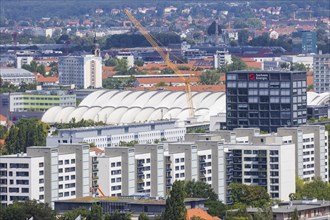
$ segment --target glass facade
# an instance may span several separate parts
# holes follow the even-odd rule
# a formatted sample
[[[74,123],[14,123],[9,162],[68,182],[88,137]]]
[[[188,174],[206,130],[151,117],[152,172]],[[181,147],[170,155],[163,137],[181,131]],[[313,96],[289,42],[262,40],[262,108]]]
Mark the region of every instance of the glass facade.
[[[278,127],[295,126],[306,123],[307,105],[306,72],[284,72],[262,71],[236,71],[227,73],[226,78],[226,92],[227,114],[227,129],[231,130],[240,127],[258,127],[263,131],[272,132],[276,131]]]

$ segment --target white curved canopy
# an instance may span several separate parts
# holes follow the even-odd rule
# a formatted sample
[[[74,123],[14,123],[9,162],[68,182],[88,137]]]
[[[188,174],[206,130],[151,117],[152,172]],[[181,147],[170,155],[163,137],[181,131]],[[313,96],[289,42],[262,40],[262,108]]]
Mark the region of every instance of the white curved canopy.
[[[53,107],[46,111],[41,120],[48,123],[68,123],[73,117],[78,121],[91,119],[95,121],[102,121],[108,124],[142,123],[148,121],[167,119],[185,120],[189,115],[186,95],[184,91],[145,91],[99,90],[90,94],[82,101],[78,107]],[[198,122],[209,121],[210,116],[226,112],[226,98],[224,92],[192,92],[192,98]],[[320,94],[313,92],[307,92],[307,105],[322,105],[330,102],[330,92]]]

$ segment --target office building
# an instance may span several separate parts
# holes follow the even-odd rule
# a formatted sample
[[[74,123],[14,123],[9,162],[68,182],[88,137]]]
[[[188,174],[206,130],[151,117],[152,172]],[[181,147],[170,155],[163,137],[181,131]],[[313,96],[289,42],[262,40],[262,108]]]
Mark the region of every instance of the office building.
[[[24,69],[14,68],[7,68],[1,67],[0,70],[0,76],[3,82],[7,82],[16,86],[18,86],[22,83],[31,84],[35,84],[36,82],[36,76],[31,72]]]
[[[8,94],[10,101],[10,106],[9,108],[10,112],[28,112],[32,111],[37,112],[44,112],[50,108],[54,106],[61,106],[65,107],[72,106],[76,106],[76,94],[70,94],[64,91],[30,91],[32,92],[18,93],[12,93]]]
[[[31,200],[33,199],[50,204],[52,207],[54,201],[60,200],[71,199],[79,197],[89,196],[90,191],[89,184],[89,145],[75,144],[77,145],[61,145],[57,147],[42,147],[40,146],[27,148],[27,153],[19,153],[15,155],[0,156],[0,199],[1,204],[7,205],[11,204],[15,201]]]
[[[90,55],[83,55],[81,56],[68,56],[60,57],[58,66],[59,70],[59,84],[65,85],[74,84],[78,88],[84,88],[82,89],[91,88],[102,88],[102,59],[100,56]]]
[[[55,202],[55,211],[60,215],[68,211],[72,211],[74,209],[83,207],[90,211],[94,203],[100,205],[104,214],[112,214],[116,212],[119,212],[123,214],[129,213],[132,217],[132,219],[138,219],[139,215],[142,213],[146,214],[153,219],[157,216],[161,215],[165,211],[166,205],[166,200],[163,198],[159,198],[151,197],[143,195],[134,195],[136,196],[114,197],[98,197],[100,198],[87,197]],[[204,210],[204,202],[207,200],[204,198],[188,198],[184,201],[186,209],[190,209],[197,208]]]
[[[279,127],[292,126],[298,126],[306,123],[307,115],[306,72],[292,71],[234,71],[226,73],[226,102],[227,110],[226,114],[227,129],[231,129],[242,127],[259,127],[262,131],[273,132]]]
[[[329,92],[330,90],[330,54],[321,54],[319,55],[314,55],[313,63],[314,71],[314,91],[318,93]]]

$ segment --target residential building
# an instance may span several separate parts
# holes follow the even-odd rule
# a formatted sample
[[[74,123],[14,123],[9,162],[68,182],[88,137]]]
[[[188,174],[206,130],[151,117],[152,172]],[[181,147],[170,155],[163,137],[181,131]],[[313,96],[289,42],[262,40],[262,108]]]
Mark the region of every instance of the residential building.
[[[58,66],[59,70],[59,83],[65,85],[74,84],[78,88],[102,88],[102,59],[100,56],[92,55],[83,55],[81,56],[64,56],[59,58],[59,62]]]
[[[10,112],[27,112],[31,111],[44,112],[50,108],[54,106],[61,106],[65,107],[72,106],[76,106],[76,94],[70,94],[64,91],[31,91],[33,92],[17,93],[12,93],[8,94],[10,101]]]
[[[320,93],[330,91],[330,54],[318,54],[320,55],[315,55],[313,60],[314,72],[314,91],[318,93]]]
[[[129,52],[121,52],[117,54],[116,57],[118,59],[122,59],[127,61],[127,64],[128,68],[132,68],[134,65],[134,55]]]
[[[232,63],[231,54],[226,50],[222,50],[224,51],[216,51],[216,54],[214,56],[214,68],[220,68],[222,66],[227,65]]]
[[[22,68],[23,65],[31,65],[29,64],[33,61],[34,57],[34,54],[28,51],[22,51],[17,53],[16,54],[16,68]]]
[[[143,144],[148,144],[163,140],[172,141],[182,141],[186,132],[186,127],[179,127],[174,120],[164,120],[162,121],[158,121],[146,123],[135,123],[123,125],[103,126],[79,128],[65,129],[58,129],[57,135],[51,136],[47,138],[47,145],[55,145],[63,143],[78,143],[82,142],[91,143],[100,148],[119,146],[122,144],[130,142],[135,142]]]
[[[226,102],[227,110],[226,114],[227,129],[231,129],[242,127],[260,127],[261,130],[269,132],[276,131],[277,127],[290,126],[297,126],[306,123],[307,119],[307,115],[306,72],[301,71],[234,71],[226,73]]]
[[[15,201],[20,201],[36,199],[36,200],[50,204],[52,207],[54,201],[61,200],[72,199],[89,195],[89,145],[75,144],[77,145],[60,145],[57,147],[42,147],[40,146],[27,148],[27,153],[19,153],[16,155],[6,155],[0,157],[0,180],[1,184],[0,191],[1,204],[7,205],[11,204]]]
[[[295,152],[295,148],[294,144],[282,144],[281,140],[271,140],[269,139],[264,141],[264,143],[248,144],[250,145],[242,144],[230,144],[226,146],[226,177],[227,187],[233,182],[246,184],[247,185],[255,185],[264,187],[273,199],[286,200],[289,198],[289,194],[295,191],[295,162],[294,158]],[[230,196],[230,189],[227,190],[226,199],[227,203],[231,203]],[[259,138],[261,143],[263,138]]]
[[[1,67],[0,70],[0,76],[3,81],[3,82],[7,82],[11,84],[13,84],[17,86],[21,84],[22,83],[30,84],[30,83],[34,84],[36,82],[36,78],[34,74],[31,72],[24,69],[16,68],[5,68]]]
[[[302,43],[302,53],[317,53],[317,33],[315,32],[306,31],[302,31],[301,35]]]

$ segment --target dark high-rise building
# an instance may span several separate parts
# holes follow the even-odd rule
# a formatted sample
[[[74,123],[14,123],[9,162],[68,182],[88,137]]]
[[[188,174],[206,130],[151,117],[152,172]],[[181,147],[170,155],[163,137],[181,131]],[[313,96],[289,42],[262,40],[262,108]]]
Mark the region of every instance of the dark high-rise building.
[[[231,130],[235,128],[244,127],[258,127],[263,131],[272,132],[276,131],[278,127],[286,127],[297,126],[306,123],[307,115],[306,72],[300,71],[254,71],[235,71],[226,73],[226,100],[227,110],[226,115],[227,125],[227,129]]]

